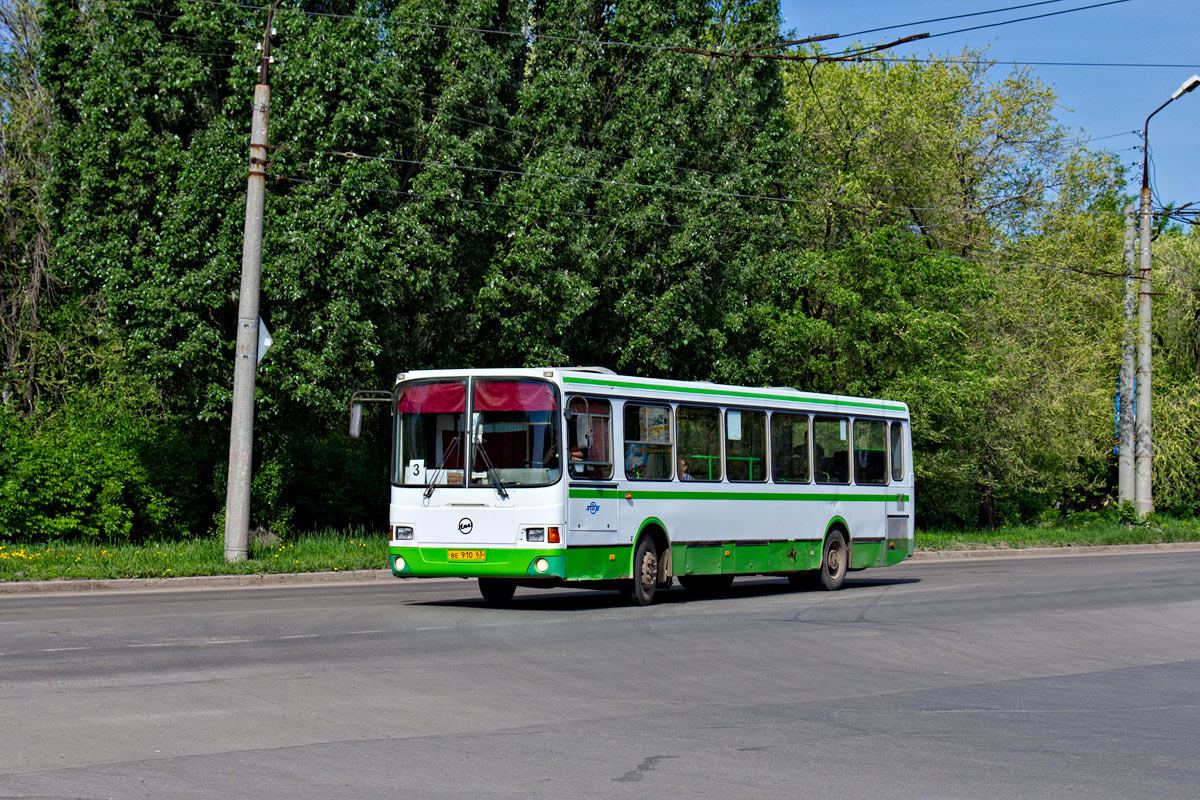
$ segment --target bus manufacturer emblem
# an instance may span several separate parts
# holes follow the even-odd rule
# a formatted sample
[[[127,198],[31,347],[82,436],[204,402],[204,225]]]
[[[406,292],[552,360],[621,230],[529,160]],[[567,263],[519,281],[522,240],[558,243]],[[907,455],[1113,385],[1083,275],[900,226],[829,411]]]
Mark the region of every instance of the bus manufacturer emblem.
[[[589,514],[594,515],[598,512],[599,508],[598,504],[593,500],[586,508]]]
[[[463,517],[458,523],[458,529],[461,534],[466,535],[472,531],[473,527],[472,519]]]

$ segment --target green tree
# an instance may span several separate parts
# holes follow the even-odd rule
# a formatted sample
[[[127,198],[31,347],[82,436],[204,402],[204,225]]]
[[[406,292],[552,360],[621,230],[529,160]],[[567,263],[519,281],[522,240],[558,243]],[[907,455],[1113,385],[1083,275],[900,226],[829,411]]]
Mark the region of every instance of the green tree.
[[[802,332],[843,358],[859,349],[878,352],[897,376],[871,387],[882,394],[890,389],[912,405],[922,517],[928,522],[993,524],[1105,493],[1106,456],[1111,440],[1111,402],[1120,334],[1119,282],[1105,276],[1119,271],[1119,176],[1111,159],[1090,154],[1053,120],[1055,93],[1024,69],[996,78],[981,53],[969,52],[936,63],[799,63],[788,69],[788,98],[797,129],[817,165],[816,194],[822,200],[799,230],[841,255],[869,231],[898,227],[919,239],[930,258],[899,261],[918,274],[930,269],[938,252],[959,256],[970,279],[938,301],[936,272],[926,279],[934,294],[932,322],[943,318],[942,335],[907,353],[891,353],[885,343],[906,336],[899,327],[871,334],[873,304],[856,305],[863,288],[881,291],[859,276],[822,280],[835,286],[817,291],[802,282],[801,307],[827,309],[829,294],[845,297],[833,319],[805,311]],[[839,363],[815,385],[823,388],[848,368]],[[876,266],[885,283],[904,291],[894,278]],[[889,375],[877,365],[864,374]],[[874,319],[902,319],[890,311]]]
[[[37,73],[37,59],[42,36],[32,0],[0,0],[0,204],[3,208],[3,224],[0,228],[0,345],[4,352],[3,372],[0,376],[2,404],[20,408],[24,414],[32,413],[42,380],[38,368],[47,359],[42,317],[53,277],[50,271],[51,246],[42,190],[50,165],[44,144],[50,123],[48,98]]]
[[[1153,319],[1156,345],[1153,366],[1153,487],[1155,507],[1193,516],[1200,511],[1200,236],[1192,226],[1186,234],[1176,228],[1167,228],[1154,244],[1154,288],[1159,296],[1155,298]]]

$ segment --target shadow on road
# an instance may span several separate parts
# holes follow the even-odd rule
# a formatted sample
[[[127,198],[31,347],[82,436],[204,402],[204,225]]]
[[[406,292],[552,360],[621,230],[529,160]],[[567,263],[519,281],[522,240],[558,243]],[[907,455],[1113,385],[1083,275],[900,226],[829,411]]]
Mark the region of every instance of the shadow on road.
[[[676,584],[670,590],[659,590],[655,595],[653,606],[685,603],[696,603],[791,594],[801,597],[827,596],[834,597],[842,593],[853,593],[856,589],[920,583],[918,578],[848,577],[840,591],[831,593],[816,589],[797,589],[783,579],[767,578],[738,580],[727,590],[719,595],[699,594],[688,591]],[[546,589],[519,587],[508,608],[519,610],[560,611],[576,611],[608,608],[631,607],[631,603],[616,591],[561,587]],[[498,610],[490,608],[478,594],[453,599],[411,601],[410,605],[474,608],[487,611]],[[464,584],[463,589],[470,591],[475,589],[473,581]]]

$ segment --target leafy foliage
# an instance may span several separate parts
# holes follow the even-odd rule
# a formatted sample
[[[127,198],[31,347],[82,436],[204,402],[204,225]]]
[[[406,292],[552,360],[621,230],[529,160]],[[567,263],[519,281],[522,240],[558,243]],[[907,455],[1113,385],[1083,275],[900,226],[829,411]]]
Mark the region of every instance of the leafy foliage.
[[[171,472],[155,474],[143,460],[143,454],[157,446],[158,425],[119,401],[99,397],[76,400],[47,420],[17,417],[10,409],[0,409],[0,540],[20,541],[47,539],[90,542],[131,542],[153,535],[173,536],[183,534],[170,489],[174,483]]]
[[[712,58],[671,48],[733,51],[777,39],[779,10],[772,0],[584,2],[580,0],[348,1],[281,5],[276,12],[261,312],[275,339],[257,374],[254,524],[280,532],[383,522],[387,420],[370,419],[365,442],[346,443],[341,409],[353,389],[390,385],[395,372],[414,368],[589,363],[647,375],[771,384],[900,398],[912,407],[922,522],[994,524],[1104,497],[1111,426],[1111,391],[1120,334],[1119,283],[1095,275],[1119,270],[1119,177],[1112,161],[1089,153],[1053,120],[1054,92],[1024,70],[997,77],[981,53],[940,63],[790,65],[759,58]],[[4,498],[21,535],[142,537],[153,528],[205,532],[222,505],[243,220],[247,129],[264,15],[241,5],[158,0],[41,0],[41,32],[2,63],[8,113],[4,124],[26,147],[4,161],[11,201],[4,265],[5,307],[7,406]],[[1179,314],[1161,326],[1177,376],[1176,408],[1190,408],[1195,320]],[[53,435],[105,468],[74,472],[41,444]],[[29,489],[47,468],[78,473],[68,488]],[[1181,487],[1193,471],[1182,454],[1159,474]],[[1181,425],[1167,451],[1183,454],[1191,428]],[[125,403],[80,400],[100,385]]]

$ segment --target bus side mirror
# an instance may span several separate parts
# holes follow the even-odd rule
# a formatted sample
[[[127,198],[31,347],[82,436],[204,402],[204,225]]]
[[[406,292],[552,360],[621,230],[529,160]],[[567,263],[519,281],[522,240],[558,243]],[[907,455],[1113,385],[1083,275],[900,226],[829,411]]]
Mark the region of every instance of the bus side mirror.
[[[361,390],[355,392],[350,399],[350,415],[349,434],[351,438],[359,438],[361,433],[363,409],[362,402],[385,402],[392,403],[394,399],[392,392],[380,390]]]

